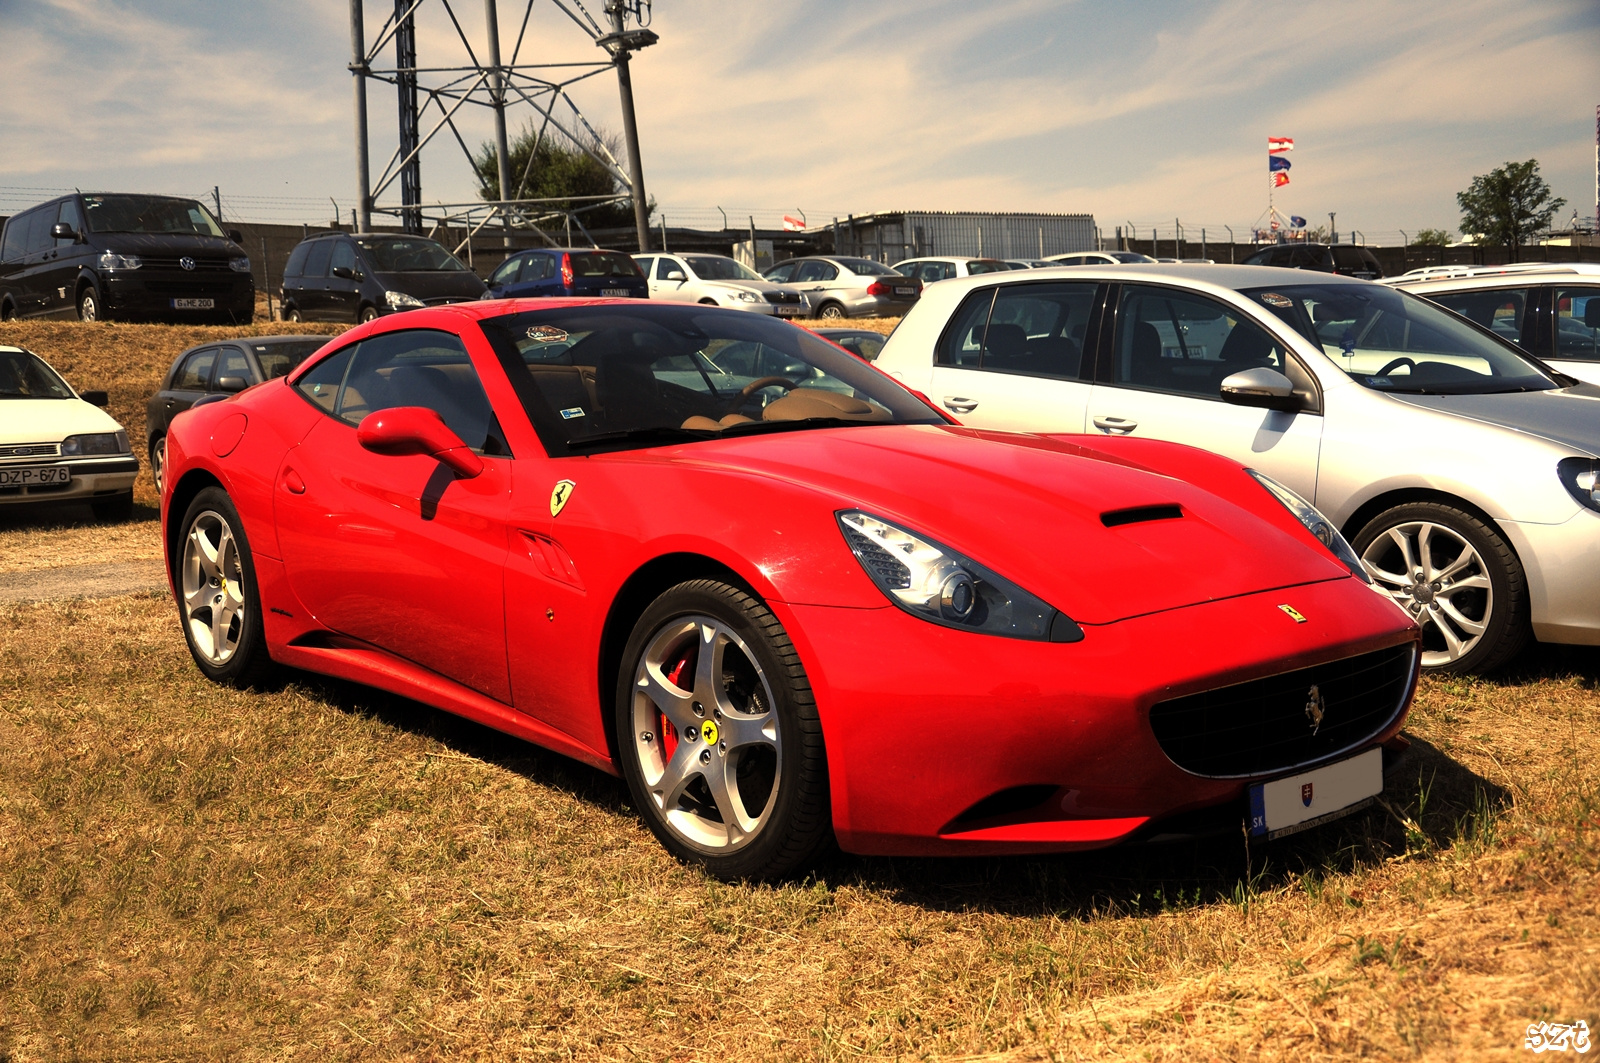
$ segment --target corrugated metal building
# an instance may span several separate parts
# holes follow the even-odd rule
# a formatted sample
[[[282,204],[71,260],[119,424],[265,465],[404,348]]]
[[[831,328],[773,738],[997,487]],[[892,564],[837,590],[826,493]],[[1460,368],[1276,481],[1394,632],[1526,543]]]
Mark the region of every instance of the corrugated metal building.
[[[1092,214],[961,213],[945,212],[880,212],[837,220],[832,227],[837,253],[860,256],[889,264],[918,256],[977,256],[997,258],[1042,258],[1063,253],[1096,249],[1097,233]]]

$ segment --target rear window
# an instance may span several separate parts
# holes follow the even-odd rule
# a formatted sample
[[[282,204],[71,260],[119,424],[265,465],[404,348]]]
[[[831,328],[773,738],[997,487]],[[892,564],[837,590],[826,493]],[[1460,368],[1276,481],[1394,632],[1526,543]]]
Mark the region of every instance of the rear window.
[[[619,277],[642,278],[642,273],[633,259],[628,255],[616,252],[592,252],[590,253],[574,253],[570,256],[573,273],[578,277]]]
[[[326,344],[327,340],[322,337],[302,341],[268,344],[253,344],[252,348],[264,379],[269,380],[287,375],[290,371]]]
[[[856,258],[842,258],[836,260],[856,274],[870,276],[889,276],[896,275],[896,271],[887,266],[874,261]]]

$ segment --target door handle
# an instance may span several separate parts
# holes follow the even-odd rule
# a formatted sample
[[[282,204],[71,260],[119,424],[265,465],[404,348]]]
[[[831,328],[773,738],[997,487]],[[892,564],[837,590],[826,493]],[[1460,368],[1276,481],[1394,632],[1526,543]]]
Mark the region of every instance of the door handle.
[[[299,494],[303,494],[306,490],[306,485],[303,480],[297,472],[291,468],[285,470],[283,479],[285,487],[292,493]]]
[[[1109,416],[1095,416],[1092,422],[1095,427],[1103,431],[1124,434],[1130,434],[1137,428],[1138,422],[1132,419]]]
[[[979,401],[957,396],[943,396],[943,405],[952,412],[963,414],[973,412]]]

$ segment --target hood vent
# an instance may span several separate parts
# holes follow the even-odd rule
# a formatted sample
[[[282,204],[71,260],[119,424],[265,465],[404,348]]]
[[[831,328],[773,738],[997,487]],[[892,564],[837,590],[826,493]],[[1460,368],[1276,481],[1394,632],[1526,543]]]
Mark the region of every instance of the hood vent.
[[[1183,514],[1181,507],[1175,504],[1163,504],[1128,508],[1101,513],[1101,520],[1104,526],[1109,528],[1138,523],[1182,518]]]

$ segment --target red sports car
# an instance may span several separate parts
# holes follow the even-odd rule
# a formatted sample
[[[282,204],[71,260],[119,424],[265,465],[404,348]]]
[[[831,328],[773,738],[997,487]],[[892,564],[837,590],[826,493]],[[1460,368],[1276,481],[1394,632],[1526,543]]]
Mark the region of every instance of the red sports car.
[[[162,515],[167,561],[184,633],[198,667],[213,680],[249,686],[278,664],[344,677],[423,701],[624,776],[647,823],[670,851],[723,877],[773,877],[803,866],[831,834],[847,852],[886,854],[1020,853],[1094,848],[1227,820],[1270,838],[1358,808],[1381,790],[1383,746],[1396,747],[1417,675],[1417,628],[1388,597],[1371,588],[1345,542],[1299,497],[1230,461],[1191,448],[1132,438],[1047,437],[964,429],[871,366],[789,323],[716,308],[619,300],[527,300],[455,305],[386,317],[336,338],[292,374],[179,416],[171,427]]]

